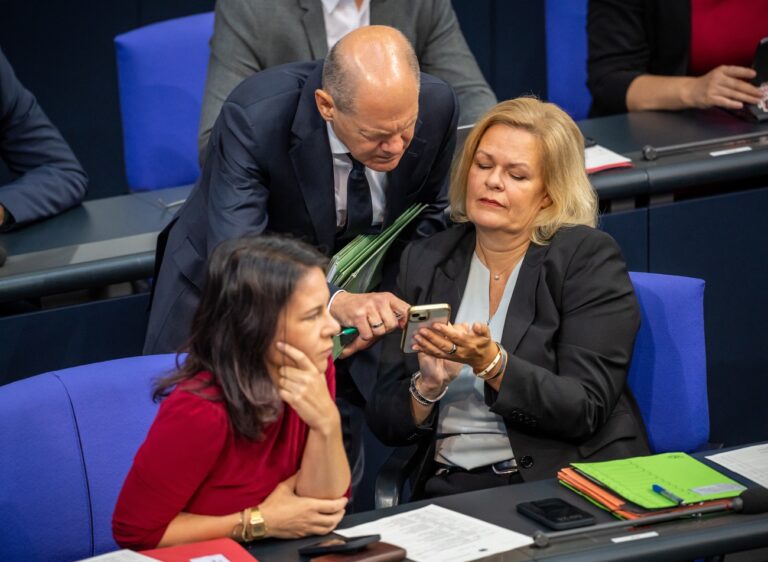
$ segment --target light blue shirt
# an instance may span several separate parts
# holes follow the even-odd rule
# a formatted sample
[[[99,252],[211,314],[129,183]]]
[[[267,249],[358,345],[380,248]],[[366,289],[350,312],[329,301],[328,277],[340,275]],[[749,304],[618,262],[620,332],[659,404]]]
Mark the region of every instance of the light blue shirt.
[[[449,386],[446,394],[440,401],[435,460],[444,464],[459,466],[468,470],[513,458],[514,454],[508,439],[506,428],[502,417],[490,411],[484,400],[484,381],[475,376],[470,366],[464,365],[459,375]],[[488,323],[492,340],[501,341],[508,308],[519,274],[522,258],[508,278],[500,303],[493,317],[489,319],[489,294],[490,272],[473,252],[468,278],[456,318],[456,323]]]

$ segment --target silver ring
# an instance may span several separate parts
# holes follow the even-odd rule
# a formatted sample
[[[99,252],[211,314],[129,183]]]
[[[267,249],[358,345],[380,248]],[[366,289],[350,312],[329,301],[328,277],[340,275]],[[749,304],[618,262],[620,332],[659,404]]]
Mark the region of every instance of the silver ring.
[[[378,328],[384,325],[384,322],[380,322],[376,324],[370,324],[370,326],[373,330],[374,329]]]
[[[449,355],[452,355],[456,353],[457,349],[457,345],[454,343],[453,342],[452,347],[449,351],[445,352]]]

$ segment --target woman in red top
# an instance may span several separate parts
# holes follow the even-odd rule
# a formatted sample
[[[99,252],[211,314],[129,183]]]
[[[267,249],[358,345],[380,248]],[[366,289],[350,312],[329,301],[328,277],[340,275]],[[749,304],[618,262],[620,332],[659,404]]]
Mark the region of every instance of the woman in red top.
[[[334,370],[331,358],[332,336],[341,329],[327,310],[329,295],[323,271],[325,258],[305,244],[285,238],[260,236],[226,241],[211,255],[205,287],[192,325],[186,358],[178,371],[156,383],[155,398],[165,398],[126,479],[113,516],[113,535],[120,546],[140,549],[229,536],[244,541],[267,536],[289,538],[330,532],[343,517],[350,474],[343,446],[339,414],[332,397],[335,391]]]
[[[719,107],[737,110],[748,104],[760,103],[762,92],[751,82],[757,74],[750,66],[759,40],[768,35],[767,2],[763,0],[589,0],[588,25],[588,85],[593,98],[590,117],[642,110],[677,110],[689,108]]]

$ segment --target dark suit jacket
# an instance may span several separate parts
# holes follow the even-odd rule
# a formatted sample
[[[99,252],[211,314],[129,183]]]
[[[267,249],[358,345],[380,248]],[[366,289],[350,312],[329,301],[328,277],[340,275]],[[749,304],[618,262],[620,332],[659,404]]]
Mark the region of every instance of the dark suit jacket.
[[[589,116],[599,116],[626,112],[626,92],[631,82],[642,73],[666,76],[682,76],[687,74],[691,31],[691,13],[690,0],[589,0],[587,32],[588,36],[588,85],[594,101]]]
[[[318,0],[217,0],[215,7],[215,24],[200,123],[199,142],[202,162],[209,134],[225,99],[242,80],[260,71],[281,64],[324,58],[328,54],[322,2]],[[497,101],[483,76],[464,38],[450,0],[370,0],[370,24],[392,26],[401,31],[413,45],[422,71],[444,80],[454,88],[460,101],[462,124],[472,124]]]
[[[0,203],[11,216],[13,225],[21,225],[57,214],[79,203],[86,193],[87,177],[68,145],[37,103],[36,99],[18,80],[4,54],[0,50],[0,158],[5,162],[12,173],[18,176],[14,181],[0,187]]]
[[[244,81],[232,94],[224,106],[212,134],[207,160],[199,180],[171,228],[155,291],[145,347],[146,353],[171,352],[185,339],[204,279],[207,258],[220,242],[246,234],[269,232],[288,233],[305,240],[330,254],[336,242],[336,225],[332,159],[325,122],[315,107],[314,92],[320,86],[323,62],[289,64],[263,71]],[[391,224],[407,207],[417,202],[430,204],[407,235],[410,239],[428,236],[445,227],[443,212],[447,205],[448,174],[455,143],[458,108],[454,92],[443,81],[422,74],[419,114],[413,140],[396,169],[388,173],[384,226]]]
[[[508,310],[501,342],[510,355],[499,393],[485,385],[485,401],[492,411],[504,417],[509,439],[524,480],[554,477],[558,469],[572,462],[649,454],[647,440],[639,411],[625,383],[639,320],[639,308],[617,245],[609,235],[591,228],[580,226],[561,229],[545,247],[533,244],[527,250]],[[450,303],[454,316],[461,301],[475,244],[474,226],[465,223],[407,247],[402,257],[398,287],[403,298],[411,304]],[[385,338],[380,375],[366,411],[370,427],[385,444],[396,446],[419,443],[423,462],[415,492],[430,472],[437,408],[425,426],[415,426],[410,408],[409,379],[418,368],[417,354],[402,354],[397,333]]]

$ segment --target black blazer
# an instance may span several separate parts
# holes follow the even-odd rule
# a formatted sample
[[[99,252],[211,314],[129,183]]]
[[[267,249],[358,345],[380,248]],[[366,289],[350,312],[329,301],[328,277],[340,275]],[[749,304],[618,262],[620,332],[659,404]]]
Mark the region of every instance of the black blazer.
[[[0,187],[0,203],[12,217],[13,224],[4,227],[20,225],[57,214],[81,202],[86,192],[87,176],[64,139],[45,114],[33,95],[18,80],[4,54],[0,50],[0,157],[17,178],[13,181]]]
[[[507,313],[502,342],[510,356],[499,393],[485,385],[485,400],[492,411],[504,417],[510,442],[525,481],[556,476],[557,470],[575,461],[609,459],[650,453],[640,413],[625,383],[639,321],[639,308],[618,247],[609,234],[584,226],[562,228],[546,246],[531,244],[525,256]],[[454,316],[461,301],[475,244],[475,230],[467,223],[408,246],[402,257],[398,289],[410,304],[450,303]],[[398,446],[419,443],[423,461],[415,492],[430,472],[436,414],[422,427],[415,426],[411,412],[409,388],[410,375],[418,370],[417,354],[403,354],[399,348],[399,334],[391,334],[385,340],[379,377],[366,411],[371,430],[387,445]]]
[[[691,14],[690,0],[589,0],[587,29],[588,37],[588,84],[593,100],[590,115],[592,117],[626,112],[626,93],[631,82],[642,73],[666,76],[682,76],[687,74],[689,57]]]
[[[287,233],[303,239],[330,255],[336,243],[336,224],[332,159],[326,125],[316,108],[314,93],[321,85],[323,60],[283,65],[259,72],[236,88],[225,103],[211,135],[205,164],[198,182],[170,228],[164,252],[160,241],[158,251],[164,254],[155,290],[145,345],[145,353],[173,352],[186,337],[205,276],[207,258],[220,242],[247,234],[267,232]],[[421,202],[430,204],[406,235],[410,240],[430,235],[444,228],[449,169],[455,145],[458,104],[454,93],[446,83],[427,75],[422,75],[418,118],[413,140],[397,167],[388,174],[384,226],[390,225],[410,204]]]

